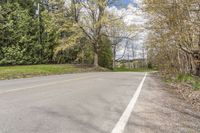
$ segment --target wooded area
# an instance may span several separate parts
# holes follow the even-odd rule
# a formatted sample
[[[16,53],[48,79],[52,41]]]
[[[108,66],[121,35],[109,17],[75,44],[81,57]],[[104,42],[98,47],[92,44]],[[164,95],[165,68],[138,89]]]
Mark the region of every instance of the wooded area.
[[[200,76],[200,1],[198,0],[144,0],[144,10],[148,13],[148,17],[149,21],[147,25],[147,29],[149,30],[148,47],[148,55],[150,62],[160,69],[163,73],[168,74],[192,74]]]
[[[37,64],[60,63],[71,63],[94,64],[94,66],[101,66],[109,68],[112,68],[115,60],[116,50],[117,45],[127,36],[131,38],[134,31],[134,26],[125,26],[121,16],[117,16],[107,10],[108,7],[118,1],[112,0],[90,0],[86,1],[76,0],[34,0],[1,0],[0,3],[0,65],[16,65]],[[123,31],[124,34],[117,34],[116,31]]]
[[[120,1],[114,0],[88,0],[86,1],[78,0],[7,0],[0,0],[0,65],[16,65],[39,64],[60,64],[67,63],[88,64],[92,64],[96,67],[101,66],[109,68],[114,68],[116,65],[115,60],[120,61],[124,57],[122,54],[122,58],[116,59],[117,51],[120,49],[125,51],[127,46],[123,47],[123,42],[129,42],[129,40],[134,40],[138,33],[142,31],[141,29],[147,29],[148,37],[146,44],[147,48],[149,66],[153,66],[157,68],[162,72],[166,74],[189,74],[200,75],[200,7],[199,0],[191,0],[187,1],[183,0],[172,0],[168,1],[162,0],[144,0],[140,7],[146,14],[147,20],[146,27],[141,28],[137,25],[128,25],[123,21],[124,14],[120,15],[116,15],[116,12],[112,12],[108,10],[112,5]],[[132,50],[134,55],[134,50]]]

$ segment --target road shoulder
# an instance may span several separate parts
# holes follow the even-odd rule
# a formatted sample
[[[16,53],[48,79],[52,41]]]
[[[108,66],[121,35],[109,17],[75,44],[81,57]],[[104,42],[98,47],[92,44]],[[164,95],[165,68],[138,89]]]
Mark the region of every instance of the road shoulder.
[[[137,132],[138,133],[153,133],[157,132],[168,133],[187,133],[191,132],[192,133],[196,133],[200,132],[200,113],[194,110],[191,105],[187,103],[182,99],[175,94],[174,92],[175,90],[170,89],[158,79],[154,75],[150,74],[146,80],[144,86],[143,86],[141,94],[135,107],[125,130],[125,133]]]

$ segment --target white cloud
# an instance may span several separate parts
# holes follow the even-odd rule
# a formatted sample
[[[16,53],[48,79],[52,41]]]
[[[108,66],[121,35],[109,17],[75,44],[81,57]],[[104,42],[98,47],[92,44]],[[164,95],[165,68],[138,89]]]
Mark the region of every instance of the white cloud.
[[[123,16],[123,21],[124,21],[126,25],[137,25],[141,27],[145,24],[147,20],[146,19],[144,16],[144,13],[138,8],[141,6],[142,2],[142,0],[133,0],[133,3],[131,3],[126,7],[128,8],[118,8],[114,6],[108,8],[107,10],[115,15],[120,16],[120,17]],[[143,46],[146,40],[148,34],[146,33],[148,32],[143,31],[138,35],[137,39],[131,42],[131,45],[134,45],[135,48],[136,56],[135,58],[142,58],[141,56],[144,54],[141,54],[143,50]],[[125,48],[123,46],[125,46],[125,41],[123,41],[121,45],[122,46],[121,49],[119,49],[118,53],[116,58],[121,57],[123,55],[124,51]],[[128,50],[126,50],[126,56],[129,52],[130,56],[132,54],[130,49]],[[86,14],[86,11],[82,11],[85,12]],[[66,0],[67,3],[68,0]],[[127,56],[124,57],[127,58]],[[87,20],[86,18],[85,20]],[[134,4],[135,3],[137,4]]]
[[[138,6],[135,6],[135,4],[129,4],[127,8],[122,8],[120,9],[116,7],[110,7],[108,10],[116,15],[123,16],[123,18],[124,22],[128,25],[133,25],[131,24],[137,25],[142,27],[147,21],[145,17],[144,18],[144,13],[138,8],[141,6],[142,2],[142,0],[135,0],[132,2],[137,3]],[[148,34],[146,31],[144,31],[139,34],[136,40],[130,42],[130,45],[134,45],[135,49],[135,57],[133,58],[142,58],[144,50],[143,52],[144,45],[146,41]],[[122,48],[118,51],[117,55],[116,59],[117,58],[121,57],[124,53],[125,48],[125,42],[124,40],[121,44]],[[127,54],[132,55],[132,50],[130,49],[126,49],[125,56],[124,58],[127,59]],[[146,55],[145,56],[146,58]]]
[[[123,17],[124,22],[128,25],[135,24],[139,25],[144,24],[145,20],[143,16],[143,14],[141,10],[133,5],[134,4],[130,4],[126,7],[128,8],[120,8],[120,9],[114,6],[111,7],[107,10],[109,11],[116,15],[120,16],[124,16]]]

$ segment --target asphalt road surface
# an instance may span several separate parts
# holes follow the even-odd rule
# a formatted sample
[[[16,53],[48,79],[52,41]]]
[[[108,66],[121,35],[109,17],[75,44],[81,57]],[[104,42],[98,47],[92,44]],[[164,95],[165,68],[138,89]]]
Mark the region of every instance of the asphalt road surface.
[[[200,133],[200,116],[199,112],[193,111],[189,105],[168,90],[160,81],[156,79],[150,74],[145,75],[145,73],[111,73],[96,73],[74,74],[51,76],[12,80],[0,81],[0,133]]]

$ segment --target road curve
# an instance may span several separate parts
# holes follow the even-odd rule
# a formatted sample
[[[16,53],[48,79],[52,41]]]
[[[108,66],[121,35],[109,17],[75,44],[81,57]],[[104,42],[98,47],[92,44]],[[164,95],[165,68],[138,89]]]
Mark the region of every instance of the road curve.
[[[105,73],[96,73],[74,74],[61,75],[11,80],[0,81],[0,133],[111,133],[130,102],[137,91],[139,85],[144,77],[145,73],[116,73],[109,72]],[[131,109],[131,113],[127,122],[122,132],[125,133],[171,133],[196,133],[200,132],[200,114],[192,110],[190,106],[172,94],[157,80],[150,74],[148,74],[141,89],[139,96],[136,100],[135,106]]]

